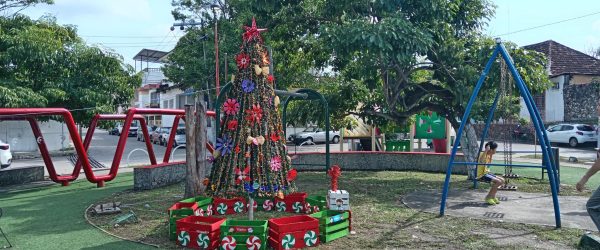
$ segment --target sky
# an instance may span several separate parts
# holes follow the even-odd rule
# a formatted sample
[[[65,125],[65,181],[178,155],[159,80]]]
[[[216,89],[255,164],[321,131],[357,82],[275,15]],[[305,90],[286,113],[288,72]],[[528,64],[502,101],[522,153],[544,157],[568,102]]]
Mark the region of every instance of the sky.
[[[179,37],[183,36],[185,31],[176,30],[169,31],[174,21],[170,12],[172,9],[170,0],[55,0],[55,5],[39,5],[26,9],[21,13],[37,18],[45,14],[55,15],[59,24],[73,24],[77,26],[79,35],[89,44],[99,44],[112,49],[123,56],[126,62],[133,65],[133,57],[143,48],[168,51],[174,47]],[[560,43],[583,52],[588,52],[590,49],[600,47],[600,2],[596,0],[574,0],[570,1],[548,0],[492,0],[497,7],[496,13],[485,30],[485,34],[496,37],[500,36],[504,40],[509,40],[521,46],[549,40],[553,40]],[[506,35],[505,34],[547,24],[551,25]],[[555,24],[551,24],[568,19],[575,19]],[[159,67],[151,64],[150,67]],[[138,62],[137,69],[141,67]]]

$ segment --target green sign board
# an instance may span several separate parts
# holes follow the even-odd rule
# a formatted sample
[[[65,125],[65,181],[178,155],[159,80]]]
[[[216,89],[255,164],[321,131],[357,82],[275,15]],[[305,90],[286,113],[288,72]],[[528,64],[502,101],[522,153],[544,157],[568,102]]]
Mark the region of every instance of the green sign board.
[[[445,118],[438,116],[437,113],[433,112],[429,115],[416,115],[415,134],[415,138],[420,139],[444,139],[446,134]]]

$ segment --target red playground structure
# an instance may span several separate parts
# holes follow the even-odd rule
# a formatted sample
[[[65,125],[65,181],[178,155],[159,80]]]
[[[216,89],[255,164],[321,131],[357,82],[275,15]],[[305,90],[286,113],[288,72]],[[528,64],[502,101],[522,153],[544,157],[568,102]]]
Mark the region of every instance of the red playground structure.
[[[163,163],[167,163],[172,150],[178,123],[181,119],[185,119],[185,111],[177,109],[162,109],[130,108],[125,115],[113,114],[96,114],[90,123],[84,142],[82,142],[72,115],[69,110],[62,108],[2,108],[0,111],[0,121],[5,120],[27,120],[30,125],[51,180],[64,186],[77,179],[82,168],[88,181],[92,183],[96,183],[98,187],[103,187],[105,183],[112,180],[116,177],[126,144],[128,138],[128,134],[133,120],[139,121],[141,126],[149,156],[151,165],[157,165],[156,158],[150,140],[146,122],[143,115],[174,115],[175,117],[165,153],[163,159]],[[38,117],[43,116],[61,116],[65,122],[74,146],[77,157],[72,173],[69,175],[58,175],[55,168],[49,153],[41,131],[38,124]],[[113,160],[108,174],[100,175],[96,176],[93,171],[87,151],[91,143],[92,138],[99,120],[124,120],[123,129],[118,142]],[[214,117],[217,115],[212,110],[205,113],[209,117]],[[207,143],[206,147],[210,152],[214,151],[211,145]]]

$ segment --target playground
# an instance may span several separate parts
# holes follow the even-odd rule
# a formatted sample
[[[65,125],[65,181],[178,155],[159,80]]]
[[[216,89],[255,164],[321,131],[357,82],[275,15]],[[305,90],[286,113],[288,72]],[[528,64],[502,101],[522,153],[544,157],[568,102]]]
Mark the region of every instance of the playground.
[[[206,111],[202,105],[186,106],[186,110],[131,108],[123,115],[99,114],[94,117],[83,141],[77,131],[70,111],[63,109],[0,109],[0,119],[29,121],[51,181],[2,188],[0,195],[2,239],[0,245],[20,249],[62,248],[101,249],[191,248],[230,249],[292,249],[314,247],[325,249],[408,248],[488,249],[505,248],[565,249],[576,248],[581,237],[596,228],[584,208],[590,190],[580,193],[575,191],[574,184],[585,170],[560,166],[557,153],[551,146],[533,99],[504,46],[499,39],[474,89],[454,139],[450,136],[448,123],[432,111],[418,116],[410,132],[408,150],[414,151],[414,139],[432,139],[434,152],[389,152],[407,150],[402,141],[386,152],[374,125],[366,134],[342,134],[340,140],[364,139],[370,132],[372,152],[330,152],[330,122],[328,101],[317,91],[306,89],[287,91],[275,89],[270,56],[254,20],[251,27],[245,27],[241,50],[236,59],[239,74],[218,96],[215,111]],[[495,113],[498,106],[515,96],[513,89],[526,103],[540,148],[541,162],[522,163],[512,159],[511,140],[504,141],[501,159],[477,160],[481,154],[489,151],[484,146],[493,121],[508,121],[513,117]],[[289,102],[315,100],[322,105],[325,129],[325,152],[289,154],[286,142],[286,112]],[[60,116],[67,125],[76,153],[72,158],[73,170],[71,174],[56,173],[36,119],[50,115]],[[469,140],[471,110],[492,66],[497,60],[502,66],[502,82],[492,103],[479,141]],[[99,120],[123,120],[124,124],[111,166],[101,166],[88,153],[96,125]],[[133,173],[118,173],[131,125],[134,120],[140,121],[150,165],[136,167]],[[154,154],[144,116],[157,114],[175,116],[162,161]],[[476,177],[477,167],[485,166],[493,173],[510,180],[502,186],[496,202],[489,205],[483,202],[486,190],[495,183]],[[171,153],[179,121],[184,119],[188,138],[186,162],[171,162]],[[206,130],[208,117],[215,117],[216,143],[207,142]],[[593,179],[588,186],[598,186],[598,179]],[[86,178],[77,180],[82,171]]]

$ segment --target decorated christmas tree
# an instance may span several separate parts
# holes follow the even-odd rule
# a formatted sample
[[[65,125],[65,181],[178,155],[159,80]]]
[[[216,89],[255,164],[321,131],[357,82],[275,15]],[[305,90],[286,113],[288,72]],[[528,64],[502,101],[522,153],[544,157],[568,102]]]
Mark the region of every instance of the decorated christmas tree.
[[[245,26],[243,36],[241,50],[236,56],[238,70],[231,89],[227,95],[221,109],[223,115],[221,119],[220,128],[214,153],[214,161],[207,190],[209,194],[216,197],[251,196],[267,197],[282,196],[286,193],[292,192],[294,188],[293,182],[296,174],[295,170],[290,170],[291,161],[287,154],[283,129],[278,108],[280,102],[274,91],[274,78],[270,71],[270,58],[267,50],[263,44],[261,33],[267,30],[257,28],[254,18],[251,27]]]

